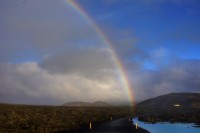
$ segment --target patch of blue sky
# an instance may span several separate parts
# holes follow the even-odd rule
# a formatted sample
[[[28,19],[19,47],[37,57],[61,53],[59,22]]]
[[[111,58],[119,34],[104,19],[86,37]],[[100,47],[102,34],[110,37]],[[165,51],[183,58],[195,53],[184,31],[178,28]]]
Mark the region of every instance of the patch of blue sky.
[[[145,63],[143,65],[144,69],[156,71],[157,69],[156,65],[154,63],[147,60],[143,62]]]

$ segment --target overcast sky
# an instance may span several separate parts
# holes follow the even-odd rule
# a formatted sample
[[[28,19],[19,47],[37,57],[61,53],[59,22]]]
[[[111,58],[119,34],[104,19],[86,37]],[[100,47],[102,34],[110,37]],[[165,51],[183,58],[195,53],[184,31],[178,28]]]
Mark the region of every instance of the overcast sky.
[[[92,102],[100,100],[112,103],[117,103],[129,101],[126,90],[121,83],[119,74],[111,52],[96,32],[93,26],[65,0],[1,0],[0,3],[0,86],[0,103],[42,104],[57,105],[72,101],[81,101]],[[112,43],[112,48],[116,53],[126,72],[134,99],[138,101],[165,94],[175,92],[200,92],[200,4],[199,0],[100,0],[76,0],[75,2],[84,10],[108,38]]]

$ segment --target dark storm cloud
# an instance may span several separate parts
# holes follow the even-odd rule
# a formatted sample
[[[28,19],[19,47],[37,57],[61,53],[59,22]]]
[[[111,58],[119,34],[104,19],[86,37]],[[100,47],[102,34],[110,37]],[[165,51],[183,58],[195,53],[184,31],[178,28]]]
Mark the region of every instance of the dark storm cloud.
[[[84,42],[87,43],[95,44],[100,43],[96,33],[92,27],[85,21],[70,7],[69,7],[65,1],[60,1],[56,2],[51,0],[47,2],[48,1],[41,1],[35,0],[37,1],[29,1],[28,0],[26,4],[22,4],[21,1],[15,1],[11,2],[5,1],[1,1],[2,5],[2,12],[0,12],[0,17],[2,21],[0,22],[1,26],[0,36],[1,42],[1,48],[0,50],[1,54],[0,61],[12,60],[14,58],[18,57],[21,51],[29,51],[44,55],[49,53],[47,52],[56,52],[61,50],[59,49],[66,49],[66,45],[75,45],[80,43],[80,40],[89,40],[89,42]]]
[[[64,1],[43,1],[38,0],[34,1],[27,1],[25,4],[20,1],[1,1],[1,9],[0,16],[1,20],[0,25],[1,29],[0,34],[1,47],[0,51],[1,55],[0,58],[0,88],[0,102],[43,104],[62,104],[68,101],[94,101],[99,100],[120,102],[127,101],[126,93],[121,84],[120,86],[118,75],[113,63],[113,58],[110,51],[98,36],[93,27],[71,7]],[[40,59],[35,59],[36,57]]]
[[[81,74],[90,72],[94,74],[99,70],[103,71],[104,70],[109,70],[113,68],[114,66],[111,53],[106,49],[99,47],[98,49],[96,48],[69,48],[60,53],[58,53],[54,55],[47,56],[40,65],[43,68],[49,71],[50,72],[61,73],[59,74],[66,73],[81,73]]]

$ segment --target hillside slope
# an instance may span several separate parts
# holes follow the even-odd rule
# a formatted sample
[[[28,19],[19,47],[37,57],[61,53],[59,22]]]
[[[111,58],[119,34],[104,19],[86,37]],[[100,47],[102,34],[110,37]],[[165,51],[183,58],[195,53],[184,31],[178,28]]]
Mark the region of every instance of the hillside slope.
[[[169,93],[171,94],[164,95],[150,99],[146,100],[142,102],[137,105],[138,108],[155,109],[167,109],[176,108],[193,109],[200,109],[200,93]]]
[[[160,122],[181,122],[198,123],[196,124],[200,125],[200,94],[198,93],[173,93],[169,94],[153,98],[142,102],[137,105],[137,109],[136,114],[138,115],[138,119],[141,121],[153,123]]]

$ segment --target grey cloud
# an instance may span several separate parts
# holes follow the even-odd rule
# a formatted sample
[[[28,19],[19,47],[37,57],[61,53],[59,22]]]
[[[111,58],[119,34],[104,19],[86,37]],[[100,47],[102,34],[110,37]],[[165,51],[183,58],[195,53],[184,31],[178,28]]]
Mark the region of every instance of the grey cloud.
[[[106,79],[111,77],[109,75],[113,74],[117,71],[115,68],[115,66],[112,55],[108,49],[103,48],[99,47],[100,48],[83,48],[85,49],[77,48],[69,48],[65,50],[61,53],[56,53],[58,54],[51,55],[46,58],[40,63],[40,67],[41,67],[51,73],[52,73],[67,74],[65,73],[72,74],[74,73],[78,74],[83,75],[88,78],[103,80],[108,80]]]
[[[200,73],[199,69],[200,65],[200,61],[198,60],[184,60],[178,59],[180,60],[175,60],[170,63],[170,66],[169,64],[163,67],[163,65],[159,70],[155,71],[147,70],[141,71],[137,73],[133,73],[131,74],[132,78],[131,82],[133,87],[136,94],[136,99],[140,101],[149,98],[157,96],[164,94],[175,92],[200,92]]]
[[[1,88],[0,93],[1,97],[0,98],[1,102],[7,102],[33,104],[58,104],[56,105],[62,104],[68,101],[78,101],[76,100],[84,101],[88,101],[103,100],[108,102],[117,100],[121,101],[128,101],[126,98],[126,94],[123,90],[119,88],[118,83],[116,85],[117,79],[111,78],[108,80],[104,81],[93,79],[89,79],[81,75],[71,74],[51,74],[44,70],[39,67],[37,63],[33,62],[17,64],[16,65],[12,64],[0,64],[0,73],[1,75],[0,80],[0,84]]]
[[[64,1],[44,1],[37,0],[33,1],[28,1],[24,3],[21,1],[8,2],[10,1],[1,1],[1,5],[5,5],[0,10],[4,10],[0,13],[1,23],[1,29],[0,33],[1,47],[0,51],[1,55],[0,60],[0,87],[0,101],[4,102],[34,104],[62,104],[68,101],[94,101],[99,100],[117,102],[123,102],[128,101],[126,92],[123,85],[119,81],[118,73],[115,67],[111,53],[88,22],[84,19]],[[39,63],[25,59],[27,58],[34,57],[39,56]]]
[[[122,60],[125,59],[129,59],[133,57],[139,56],[139,58],[147,58],[148,56],[146,52],[145,52],[140,48],[139,47],[138,42],[139,44],[140,40],[139,38],[135,36],[135,33],[128,29],[121,29],[121,30],[113,28],[113,27],[109,25],[105,25],[101,27],[108,37],[110,42],[111,42],[111,48],[113,48],[113,49],[119,57],[119,58],[122,57],[121,61]]]
[[[14,58],[20,58],[17,54],[23,51],[28,51],[43,55],[50,53],[59,51],[62,49],[67,49],[68,45],[76,45],[85,43],[87,45],[98,45],[101,41],[92,26],[86,21],[71,7],[64,1],[52,1],[54,0],[46,1],[41,1],[37,0],[35,1],[28,1],[24,4],[20,1],[8,2],[10,1],[1,1],[1,4],[4,5],[0,14],[1,21],[0,24],[1,32],[0,30],[1,50],[0,48],[1,56],[0,61],[9,61]]]

